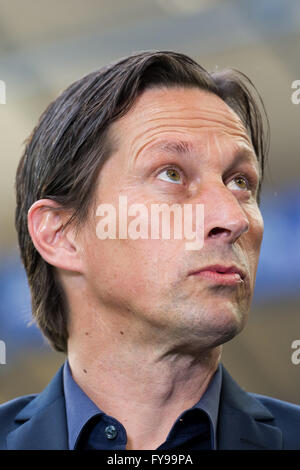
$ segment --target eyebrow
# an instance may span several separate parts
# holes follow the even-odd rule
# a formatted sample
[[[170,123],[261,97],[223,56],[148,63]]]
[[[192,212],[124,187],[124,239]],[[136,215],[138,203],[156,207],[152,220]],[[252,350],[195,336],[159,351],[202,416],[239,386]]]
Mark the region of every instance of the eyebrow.
[[[258,175],[258,181],[261,181],[262,175],[262,170],[260,164],[256,155],[255,152],[249,149],[238,149],[235,154],[232,162],[229,166],[227,171],[229,171],[233,169],[238,163],[247,163],[251,165],[257,171]]]
[[[189,142],[181,140],[163,140],[150,146],[147,146],[147,150],[153,153],[158,151],[162,151],[171,155],[174,155],[174,153],[181,155],[182,157],[186,157],[196,153],[195,147]],[[137,154],[136,158],[142,157],[145,148],[143,148]]]
[[[152,147],[155,149],[157,147],[170,153],[188,154],[192,154],[195,150],[193,145],[188,142],[179,140],[180,141],[163,141]]]
[[[166,141],[162,141],[153,145],[150,150],[154,151],[157,150],[162,150],[168,153],[173,154],[175,153],[180,154],[183,156],[191,155],[196,153],[195,147],[189,142],[181,140],[176,140],[172,141],[168,140]],[[259,179],[261,179],[261,170],[258,159],[254,151],[247,149],[238,149],[235,153],[234,158],[228,169],[229,170],[235,167],[237,163],[244,163],[242,162],[253,164],[258,172]]]

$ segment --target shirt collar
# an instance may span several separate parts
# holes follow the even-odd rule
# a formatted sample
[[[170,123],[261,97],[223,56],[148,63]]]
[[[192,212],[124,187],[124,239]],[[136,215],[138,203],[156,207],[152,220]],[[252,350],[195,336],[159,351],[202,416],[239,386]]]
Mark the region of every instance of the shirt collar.
[[[75,448],[76,442],[82,429],[89,419],[98,414],[103,414],[93,401],[91,400],[73,379],[68,361],[66,361],[64,365],[63,374],[64,387],[68,432],[69,449],[72,450]]]
[[[72,376],[68,361],[66,360],[63,371],[64,391],[66,405],[66,409],[68,432],[69,449],[74,449],[78,438],[83,427],[93,416],[104,414],[79,386],[75,381]],[[216,449],[216,435],[218,414],[222,377],[222,366],[219,364],[218,368],[205,392],[201,398],[191,409],[196,408],[204,411],[208,416],[214,440],[212,444],[213,449]]]
[[[211,448],[216,449],[217,439],[217,426],[219,406],[221,389],[222,379],[222,368],[220,363],[208,386],[205,392],[199,401],[195,404],[193,408],[197,408],[203,410],[208,415],[210,422],[211,429],[213,433],[214,441]]]

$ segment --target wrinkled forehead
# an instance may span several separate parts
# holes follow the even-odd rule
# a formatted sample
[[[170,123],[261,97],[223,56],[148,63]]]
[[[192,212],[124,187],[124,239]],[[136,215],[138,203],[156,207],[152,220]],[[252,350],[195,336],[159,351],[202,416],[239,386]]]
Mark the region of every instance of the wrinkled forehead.
[[[240,118],[221,98],[209,92],[195,88],[159,88],[147,90],[138,98],[129,112],[114,124],[112,130],[123,148],[127,148],[131,155],[136,155],[145,149],[169,138],[185,140],[190,139],[207,154],[214,147],[214,156],[219,155],[220,159],[226,153],[240,151],[253,152],[253,159],[257,161],[249,136]]]
[[[181,88],[156,88],[147,90],[139,96],[129,111],[120,121],[126,120],[128,124],[153,126],[159,121],[163,126],[166,122],[175,123],[178,118],[184,120],[189,124],[209,129],[213,128],[238,130],[241,132],[246,132],[243,123],[236,113],[218,96],[210,92],[195,88]]]

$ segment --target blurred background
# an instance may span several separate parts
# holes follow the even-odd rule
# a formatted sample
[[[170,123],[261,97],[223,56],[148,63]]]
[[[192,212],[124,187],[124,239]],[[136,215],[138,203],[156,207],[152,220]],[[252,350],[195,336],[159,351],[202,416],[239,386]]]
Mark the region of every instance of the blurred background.
[[[229,66],[239,69],[251,77],[264,99],[271,123],[271,148],[261,206],[265,222],[265,233],[258,270],[255,294],[248,325],[243,333],[224,347],[223,362],[238,382],[249,391],[265,394],[300,404],[300,366],[292,363],[292,342],[300,337],[300,106],[291,102],[293,80],[300,80],[300,2],[295,0],[53,0],[0,0],[0,78],[6,85],[6,105],[0,97],[0,153],[1,157],[0,180],[0,340],[5,342],[5,356],[0,357],[0,403],[20,395],[41,391],[65,359],[64,355],[52,351],[35,326],[30,324],[30,298],[24,272],[20,262],[14,225],[14,180],[16,168],[23,149],[23,142],[27,138],[45,107],[70,83],[109,62],[138,50],[153,49],[166,49],[186,53],[210,71]]]

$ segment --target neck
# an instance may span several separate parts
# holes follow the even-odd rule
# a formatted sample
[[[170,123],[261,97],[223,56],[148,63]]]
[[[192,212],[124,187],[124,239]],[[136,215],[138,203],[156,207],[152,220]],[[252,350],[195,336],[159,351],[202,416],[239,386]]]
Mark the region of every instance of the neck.
[[[127,449],[156,449],[166,438],[173,424],[181,413],[195,404],[205,392],[210,381],[218,366],[221,351],[220,347],[202,350],[180,347],[170,347],[152,342],[138,341],[134,342],[132,337],[127,339],[118,331],[120,338],[106,329],[104,334],[103,329],[94,327],[88,331],[80,329],[70,335],[68,347],[68,358],[73,378],[94,403],[103,411],[123,424],[126,430],[128,438]]]

